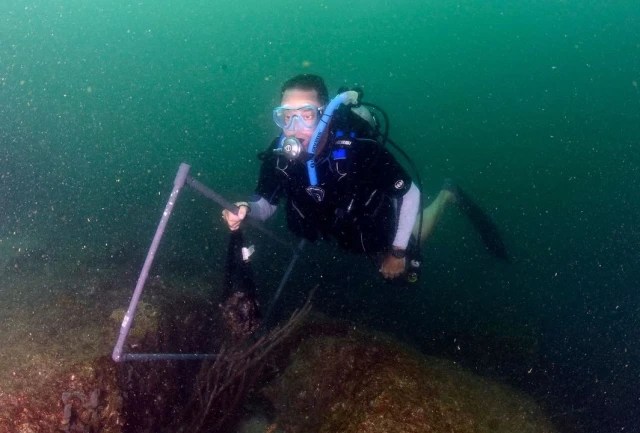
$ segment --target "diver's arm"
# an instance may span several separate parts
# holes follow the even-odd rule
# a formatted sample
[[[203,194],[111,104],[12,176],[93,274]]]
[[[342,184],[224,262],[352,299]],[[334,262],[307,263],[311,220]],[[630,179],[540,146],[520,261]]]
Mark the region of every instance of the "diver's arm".
[[[399,200],[400,207],[398,224],[394,239],[391,246],[391,249],[385,257],[379,270],[382,274],[384,278],[390,279],[398,277],[402,275],[406,268],[406,259],[404,256],[412,230],[416,220],[419,206],[420,193],[416,185],[412,182],[410,187],[404,195]]]
[[[273,215],[277,209],[277,206],[270,203],[263,197],[259,196],[253,196],[248,203],[250,210],[250,216],[261,221],[265,221]]]
[[[418,215],[420,199],[420,192],[416,185],[412,182],[410,187],[400,200],[399,218],[397,230],[391,246],[395,249],[405,250],[406,249],[414,226]]]
[[[264,221],[274,214],[278,206],[270,204],[265,198],[258,196],[251,197],[256,201],[244,202],[236,202],[235,204],[238,208],[237,215],[225,209],[222,212],[222,217],[226,222],[230,230],[233,231],[239,229],[242,222],[246,216],[251,215],[251,217],[259,220]]]
[[[239,207],[237,215],[225,210],[222,212],[222,216],[232,231],[237,230],[240,226],[243,219],[248,215],[260,221],[264,221],[274,214],[278,203],[280,187],[278,179],[275,174],[276,166],[276,158],[274,158],[272,152],[266,151],[260,159],[262,160],[258,182],[255,192],[247,202],[240,202],[235,204]],[[278,139],[274,139],[270,147],[271,150],[276,144]]]

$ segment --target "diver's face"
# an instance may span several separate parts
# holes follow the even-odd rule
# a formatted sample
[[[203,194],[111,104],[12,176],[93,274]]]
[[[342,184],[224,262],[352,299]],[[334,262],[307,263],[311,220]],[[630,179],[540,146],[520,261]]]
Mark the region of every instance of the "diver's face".
[[[299,107],[312,106],[319,109],[321,105],[318,99],[317,91],[313,90],[303,90],[293,88],[285,91],[281,101],[281,106],[294,107]],[[312,135],[318,122],[305,121],[310,119],[304,118],[305,122],[297,121],[293,121],[289,127],[282,128],[284,135],[288,137],[295,136],[301,143],[306,151]],[[306,116],[305,112],[296,113],[301,116]],[[319,116],[320,113],[315,114]]]

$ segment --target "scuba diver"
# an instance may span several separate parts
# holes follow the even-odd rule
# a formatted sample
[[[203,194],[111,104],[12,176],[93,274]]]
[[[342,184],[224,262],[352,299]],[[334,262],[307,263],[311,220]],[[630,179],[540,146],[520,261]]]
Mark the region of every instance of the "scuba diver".
[[[281,201],[285,199],[287,226],[295,235],[308,240],[334,239],[344,250],[369,255],[384,279],[416,282],[420,264],[420,245],[431,233],[447,204],[454,203],[471,219],[491,254],[507,259],[506,249],[493,222],[459,187],[448,180],[434,201],[421,212],[418,170],[415,182],[386,146],[389,142],[410,161],[388,136],[388,120],[384,112],[374,105],[361,103],[362,94],[357,91],[342,91],[331,101],[324,80],[317,75],[304,74],[288,79],[281,88],[281,104],[273,110],[273,119],[282,132],[260,156],[262,162],[255,194],[246,202],[237,202],[238,214],[223,209],[222,216],[232,232],[239,229],[247,214],[263,222],[274,214]],[[379,123],[367,107],[380,111],[385,118],[386,130],[381,130]]]
[[[331,101],[322,77],[305,73],[292,78],[283,84],[281,105],[273,110],[274,121],[282,129],[282,133],[261,156],[262,164],[255,194],[248,202],[235,203],[240,208],[237,215],[224,209],[223,217],[232,231],[237,230],[247,214],[262,221],[273,215],[281,199],[286,198],[286,218],[289,229],[295,234],[311,241],[333,238],[346,250],[366,254],[376,261],[379,271],[385,279],[393,279],[402,276],[407,268],[407,251],[413,228],[419,216],[420,191],[409,175],[393,156],[376,138],[376,132],[369,122],[352,110],[352,105],[358,106],[357,91],[343,92]]]

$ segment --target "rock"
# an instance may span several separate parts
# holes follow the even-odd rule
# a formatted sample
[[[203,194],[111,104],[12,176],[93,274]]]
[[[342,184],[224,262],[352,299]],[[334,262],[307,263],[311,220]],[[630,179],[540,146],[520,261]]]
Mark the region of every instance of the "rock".
[[[174,373],[185,369],[184,362],[176,362],[174,368],[169,368],[166,363],[114,363],[110,356],[130,294],[130,285],[119,284],[119,280],[99,281],[99,287],[114,287],[108,290],[97,290],[93,297],[79,296],[75,288],[83,288],[89,278],[66,278],[63,284],[54,284],[44,275],[28,275],[7,285],[10,290],[0,296],[0,317],[4,321],[0,339],[0,433],[30,432],[37,433],[62,432],[121,433],[124,423],[132,431],[145,420],[155,421],[146,411],[157,407],[157,412],[162,413],[179,406],[181,395],[171,400],[184,378]],[[195,313],[196,309],[192,303],[176,303],[174,297],[166,300],[151,289],[146,301],[140,302],[126,346],[126,351],[170,352],[178,349],[165,345],[174,344],[192,351],[199,350],[195,344],[202,333],[211,334],[210,323]],[[137,399],[143,394],[150,397],[139,405]],[[168,292],[181,296],[178,290],[169,287]],[[192,302],[203,305],[200,298]]]
[[[109,359],[105,357],[100,359],[76,364],[49,376],[42,382],[34,382],[31,386],[27,377],[20,381],[23,385],[11,392],[0,391],[0,433],[11,432],[32,433],[64,431],[83,432],[100,431],[106,433],[121,433],[123,421],[121,417],[122,399],[117,385],[115,367]]]
[[[290,433],[338,432],[345,433],[405,433],[409,432],[432,433],[551,433],[556,431],[533,401],[515,390],[467,372],[449,361],[423,356],[387,338],[353,331],[347,336],[322,336],[309,338],[301,344],[284,373],[265,389],[265,393],[275,407],[278,426]]]

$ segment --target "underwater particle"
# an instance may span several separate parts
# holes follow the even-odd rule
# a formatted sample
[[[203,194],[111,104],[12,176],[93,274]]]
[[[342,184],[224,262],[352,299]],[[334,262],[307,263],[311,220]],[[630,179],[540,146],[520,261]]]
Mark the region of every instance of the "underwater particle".
[[[312,62],[308,60],[303,60],[301,64],[302,67],[305,68],[310,68],[308,67],[312,66]]]

